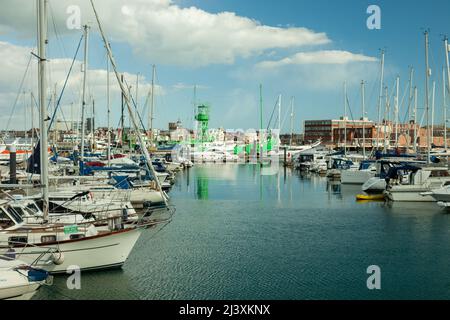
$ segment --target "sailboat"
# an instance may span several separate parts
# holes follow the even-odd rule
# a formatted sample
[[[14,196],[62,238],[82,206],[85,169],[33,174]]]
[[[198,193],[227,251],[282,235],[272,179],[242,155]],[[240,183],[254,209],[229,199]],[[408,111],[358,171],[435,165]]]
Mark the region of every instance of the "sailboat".
[[[46,0],[38,0],[38,8],[39,43],[38,47],[39,65],[39,75],[40,127],[40,175],[42,190],[42,212],[44,223],[38,225],[25,223],[23,219],[11,205],[9,200],[4,201],[0,206],[1,219],[0,224],[0,255],[4,255],[13,250],[19,259],[27,262],[41,260],[36,265],[44,270],[54,273],[64,273],[69,266],[78,266],[80,270],[95,270],[122,266],[125,262],[142,232],[152,224],[148,223],[136,224],[126,226],[122,216],[106,219],[106,226],[96,226],[91,222],[76,224],[70,226],[56,223],[52,224],[48,223],[49,211],[48,159],[46,151],[48,143],[46,117],[46,44]],[[43,248],[51,248],[57,252],[50,253]],[[48,262],[41,262],[43,257],[48,258]]]

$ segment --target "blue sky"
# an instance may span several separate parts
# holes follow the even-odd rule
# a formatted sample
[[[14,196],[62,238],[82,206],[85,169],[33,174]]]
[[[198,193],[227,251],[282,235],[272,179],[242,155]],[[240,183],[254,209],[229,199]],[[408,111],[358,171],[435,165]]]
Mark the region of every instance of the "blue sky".
[[[380,48],[386,48],[386,85],[392,90],[396,75],[401,77],[401,97],[407,84],[410,66],[414,66],[416,73],[414,81],[419,90],[419,107],[423,106],[424,68],[424,28],[430,28],[430,64],[436,84],[436,122],[441,122],[442,106],[442,92],[441,69],[444,63],[443,34],[450,34],[447,22],[450,5],[449,1],[372,1],[350,0],[340,1],[308,0],[260,1],[216,0],[174,1],[162,0],[163,4],[155,20],[168,16],[168,24],[146,24],[148,17],[137,21],[137,27],[130,24],[122,28],[117,21],[111,21],[99,2],[99,17],[104,20],[107,34],[111,35],[112,47],[121,72],[130,73],[129,82],[135,81],[131,74],[141,73],[144,77],[139,101],[143,105],[151,74],[151,64],[157,64],[157,82],[164,92],[156,97],[155,125],[164,129],[169,121],[181,120],[191,127],[193,94],[192,85],[198,84],[198,101],[211,104],[211,127],[248,128],[258,126],[258,85],[263,83],[264,119],[268,120],[278,95],[282,93],[283,119],[291,96],[295,96],[295,130],[300,130],[305,119],[337,118],[343,111],[343,80],[348,81],[348,95],[353,117],[361,116],[359,82],[365,79],[368,116],[375,119],[378,92],[379,60]],[[234,13],[234,17],[254,19],[261,25],[284,31],[297,28],[306,28],[315,34],[325,34],[327,41],[297,45],[288,39],[291,35],[274,36],[265,31],[256,36],[248,34],[259,31],[244,25],[245,41],[256,41],[256,45],[247,47],[243,44],[236,44],[238,36],[228,38],[228,32],[220,33],[226,22],[239,23],[235,18],[217,18],[224,11]],[[23,12],[17,13],[17,2],[8,0],[4,13],[0,15],[0,41],[21,47],[29,47],[35,44],[33,23],[17,25],[22,19],[33,18],[33,7],[25,4]],[[55,59],[72,58],[81,30],[64,30],[65,6],[52,0],[51,5],[60,39],[54,39],[53,27],[50,27],[49,55]],[[260,68],[262,61],[281,61],[300,53],[322,51],[345,52],[353,55],[350,63],[334,64],[294,62],[274,68]],[[90,45],[90,69],[105,69],[105,53],[94,24]],[[381,30],[370,30],[366,28],[367,8],[371,3],[381,7]],[[104,91],[92,88],[96,104],[98,123],[106,124]],[[178,29],[172,33],[165,30],[171,27],[170,15],[175,11],[197,20],[174,26]],[[69,113],[67,105],[71,102],[78,103],[76,98],[79,93],[74,85],[65,101],[65,117]],[[118,96],[112,96],[113,127],[118,123],[119,103]],[[19,67],[16,83],[3,84],[3,92],[7,85],[18,88],[21,75]],[[68,1],[81,4],[83,13],[90,9],[87,1]],[[2,107],[7,109],[13,103],[11,94]],[[208,38],[208,26],[219,36]],[[286,119],[283,132],[289,130],[289,120]],[[198,65],[195,55],[188,52],[198,49]],[[399,113],[404,117],[406,100]],[[142,30],[146,31],[141,41],[138,34]],[[203,54],[202,47],[212,47]],[[92,80],[92,86],[100,86],[97,81]],[[152,33],[154,27],[161,27],[161,34],[157,29]],[[189,26],[197,33],[192,36]],[[18,15],[18,22],[14,21],[14,14]],[[227,54],[227,47],[235,47]],[[191,11],[192,6],[201,11]],[[217,54],[213,51],[217,42]],[[142,6],[143,1],[135,0]],[[146,47],[141,42],[149,42]],[[233,31],[239,34],[240,28]]]

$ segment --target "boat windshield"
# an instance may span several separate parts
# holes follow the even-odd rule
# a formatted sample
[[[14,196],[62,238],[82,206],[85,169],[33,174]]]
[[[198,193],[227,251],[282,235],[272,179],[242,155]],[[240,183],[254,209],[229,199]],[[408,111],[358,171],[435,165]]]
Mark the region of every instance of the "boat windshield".
[[[19,212],[18,212],[12,207],[8,205],[9,206],[4,207],[3,210],[7,210],[6,211],[10,218],[16,222],[18,224],[19,224],[24,221],[23,220],[22,217],[21,217]]]

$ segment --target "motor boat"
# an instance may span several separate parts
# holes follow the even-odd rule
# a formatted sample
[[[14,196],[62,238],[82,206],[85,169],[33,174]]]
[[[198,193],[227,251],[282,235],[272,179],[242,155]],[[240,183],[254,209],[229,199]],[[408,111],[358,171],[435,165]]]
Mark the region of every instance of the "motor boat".
[[[437,202],[436,198],[432,196],[429,192],[435,189],[438,189],[450,184],[450,175],[449,170],[445,167],[428,166],[422,167],[408,165],[392,168],[387,178],[388,183],[385,193],[388,199],[392,201],[419,202]]]
[[[375,176],[377,172],[376,163],[375,161],[370,161],[366,160],[361,162],[359,167],[357,170],[353,169],[343,170],[341,172],[341,184],[363,184],[371,178]]]

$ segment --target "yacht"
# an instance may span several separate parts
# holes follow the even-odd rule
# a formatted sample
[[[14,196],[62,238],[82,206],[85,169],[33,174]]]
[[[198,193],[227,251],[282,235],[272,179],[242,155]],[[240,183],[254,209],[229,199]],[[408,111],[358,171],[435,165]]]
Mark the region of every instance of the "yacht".
[[[361,162],[358,169],[351,168],[353,169],[343,170],[341,172],[341,184],[363,184],[371,178],[375,176],[377,172],[376,163],[375,161],[365,161]]]
[[[0,257],[0,300],[27,300],[31,299],[41,286],[51,284],[52,278],[47,271],[40,269],[34,268],[30,265],[22,261],[12,258],[13,253],[9,251],[9,253]]]
[[[432,196],[429,192],[435,189],[438,189],[450,184],[450,175],[449,170],[445,167],[439,167],[431,166],[421,167],[409,166],[406,168],[403,166],[391,170],[390,175],[386,178],[389,180],[385,193],[388,199],[392,201],[423,202],[437,202],[436,198]]]
[[[4,255],[13,250],[18,259],[30,264],[36,260],[35,266],[51,273],[65,273],[68,267],[74,265],[79,266],[81,271],[122,267],[142,232],[146,229],[163,222],[133,223],[127,224],[119,217],[104,219],[102,226],[97,226],[92,222],[88,222],[69,225],[65,224],[44,222],[40,224],[27,224],[19,212],[12,205],[18,205],[11,200],[1,200],[0,205],[0,245],[0,255]],[[43,251],[45,247],[54,251]],[[42,212],[38,214],[43,216]]]

